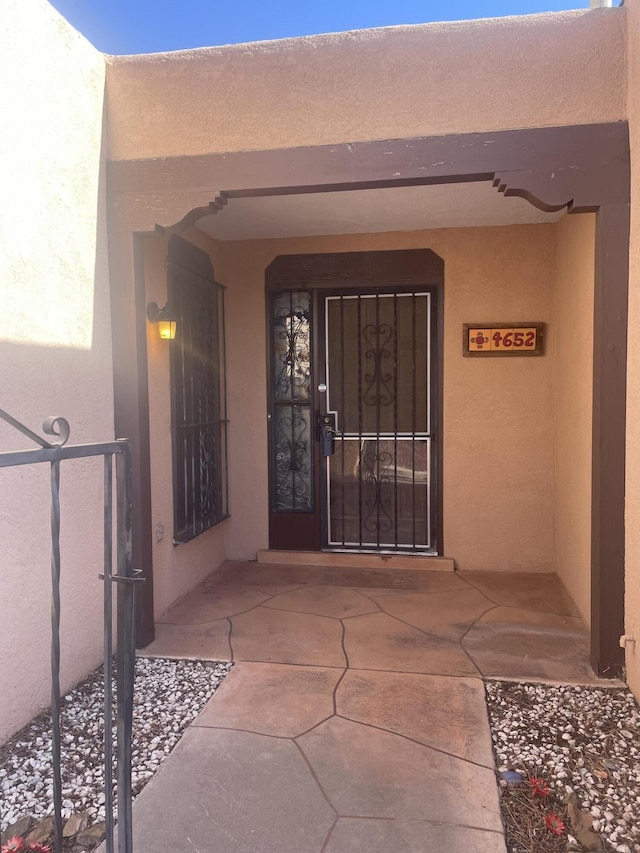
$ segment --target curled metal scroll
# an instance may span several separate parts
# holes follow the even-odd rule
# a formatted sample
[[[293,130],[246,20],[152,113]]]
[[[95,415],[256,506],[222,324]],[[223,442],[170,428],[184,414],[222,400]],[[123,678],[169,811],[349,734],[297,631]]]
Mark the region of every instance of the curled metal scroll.
[[[15,418],[10,415],[4,410],[0,409],[0,418],[44,449],[62,446],[68,441],[70,434],[70,426],[68,422],[65,418],[58,416],[52,416],[46,419],[43,424],[43,430],[45,434],[53,436],[59,440],[50,442],[42,438]]]
[[[367,324],[362,331],[363,344],[370,346],[364,353],[366,360],[373,362],[372,370],[364,375],[364,380],[367,384],[362,396],[363,402],[368,406],[382,406],[389,405],[394,402],[395,394],[391,384],[394,379],[394,374],[390,372],[385,372],[383,362],[392,358],[392,351],[388,346],[394,339],[394,331],[389,323]]]
[[[70,434],[70,426],[67,420],[60,416],[50,416],[43,423],[43,431],[48,435],[55,436],[58,440],[49,443],[52,446],[63,446],[68,441]]]

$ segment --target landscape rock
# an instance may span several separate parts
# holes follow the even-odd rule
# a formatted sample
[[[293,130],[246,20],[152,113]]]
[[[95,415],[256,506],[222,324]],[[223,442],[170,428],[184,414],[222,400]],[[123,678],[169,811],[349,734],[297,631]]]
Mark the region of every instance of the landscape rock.
[[[640,705],[626,686],[554,685],[531,682],[491,681],[485,683],[490,722],[500,784],[501,809],[505,823],[508,845],[513,841],[514,853],[556,853],[561,850],[585,853],[640,853]],[[526,816],[517,799],[519,787],[507,783],[501,776],[506,771],[522,772],[525,776],[543,779],[550,789],[549,801],[556,798],[565,827],[564,833],[555,839],[545,835],[528,838]],[[533,816],[532,831],[540,821]]]
[[[80,845],[90,849],[97,845],[103,838],[106,832],[106,822],[100,822],[89,827],[79,832],[76,838],[76,842]]]
[[[27,844],[35,844],[44,842],[51,838],[54,832],[54,819],[51,817],[46,817],[39,822],[26,838]]]
[[[232,667],[231,662],[173,660],[160,658],[148,659],[140,658],[135,663],[132,781],[133,796],[137,795],[179,741],[184,730],[204,706]],[[105,822],[104,723],[104,677],[101,667],[62,698],[61,753],[62,817],[66,824],[66,852],[73,850],[75,825],[69,822],[73,815],[86,815],[90,822]],[[42,712],[0,748],[0,830],[5,838],[22,837],[51,812],[52,740],[50,713]],[[26,814],[29,825],[24,832],[18,823]],[[52,831],[43,829],[43,840],[47,841]],[[113,782],[114,806],[117,796],[115,776]],[[114,730],[116,718],[114,706]]]
[[[33,818],[29,816],[23,816],[12,824],[1,834],[0,839],[2,843],[6,843],[8,839],[16,836],[21,837],[25,837],[32,828],[35,822]]]
[[[573,792],[568,795],[566,802],[569,816],[574,832],[575,838],[587,853],[601,853],[605,850],[603,842],[600,836],[593,831],[593,821],[591,816],[583,811],[580,807],[577,795]]]
[[[76,835],[87,828],[89,821],[89,816],[83,813],[74,813],[66,822],[63,831],[63,837],[72,837]]]

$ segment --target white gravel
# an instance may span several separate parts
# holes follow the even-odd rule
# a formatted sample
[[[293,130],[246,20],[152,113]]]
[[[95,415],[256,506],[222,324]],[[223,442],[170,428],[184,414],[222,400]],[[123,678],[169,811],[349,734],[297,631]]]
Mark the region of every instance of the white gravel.
[[[619,853],[637,853],[640,849],[640,709],[632,693],[627,688],[600,688],[573,686],[556,686],[488,681],[486,687],[492,736],[499,771],[514,770],[545,779],[559,797],[563,798],[572,791],[576,793],[583,809],[593,816],[593,829],[600,833],[609,850]]]
[[[180,739],[182,732],[204,706],[231,668],[232,663],[141,658],[137,660],[134,700],[132,784],[134,795],[139,792]],[[75,811],[88,814],[92,823],[104,820],[103,676],[101,668],[65,696],[62,705],[61,741],[62,749],[63,815],[68,818]],[[25,814],[39,819],[53,812],[52,796],[51,717],[45,712],[0,748],[0,826],[3,830]]]

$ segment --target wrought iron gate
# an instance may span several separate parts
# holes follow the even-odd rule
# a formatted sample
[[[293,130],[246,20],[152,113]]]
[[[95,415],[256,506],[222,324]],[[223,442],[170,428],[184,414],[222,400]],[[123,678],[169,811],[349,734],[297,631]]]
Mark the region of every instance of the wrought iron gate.
[[[64,460],[103,456],[104,463],[104,566],[99,578],[103,581],[104,599],[104,695],[106,852],[113,853],[115,818],[113,791],[113,757],[114,753],[112,649],[113,583],[117,585],[116,616],[117,622],[116,691],[117,695],[115,744],[117,767],[117,837],[119,853],[132,853],[131,731],[132,727],[135,650],[134,627],[134,595],[136,583],[142,582],[138,571],[132,569],[131,550],[131,447],[128,440],[86,445],[66,446],[71,431],[68,422],[62,417],[50,417],[43,423],[43,431],[53,439],[46,441],[0,408],[0,418],[37,444],[39,449],[0,453],[0,468],[49,462],[51,478],[51,702],[53,759],[54,836],[56,853],[62,852],[62,803],[60,713],[60,583],[61,563],[60,540],[60,492],[61,464]],[[116,478],[116,501],[117,545],[116,574],[113,573],[113,479],[114,459]]]

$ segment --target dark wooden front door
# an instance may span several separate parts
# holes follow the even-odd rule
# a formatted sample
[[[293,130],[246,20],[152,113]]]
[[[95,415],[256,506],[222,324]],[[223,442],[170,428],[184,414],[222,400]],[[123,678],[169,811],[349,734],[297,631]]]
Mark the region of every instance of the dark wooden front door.
[[[437,483],[438,463],[436,427],[439,422],[438,286],[359,286],[351,279],[348,287],[314,287],[268,290],[269,378],[270,548],[293,550],[338,550],[435,553],[439,552]]]

